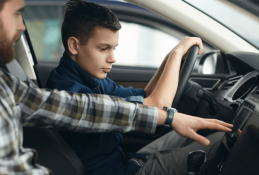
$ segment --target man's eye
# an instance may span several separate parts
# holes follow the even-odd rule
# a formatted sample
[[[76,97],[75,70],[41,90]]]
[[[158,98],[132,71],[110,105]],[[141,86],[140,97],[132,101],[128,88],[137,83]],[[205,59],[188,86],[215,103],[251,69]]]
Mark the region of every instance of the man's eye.
[[[21,15],[21,12],[16,12],[16,15],[19,16]]]
[[[107,50],[107,48],[101,48],[102,52],[103,51]]]

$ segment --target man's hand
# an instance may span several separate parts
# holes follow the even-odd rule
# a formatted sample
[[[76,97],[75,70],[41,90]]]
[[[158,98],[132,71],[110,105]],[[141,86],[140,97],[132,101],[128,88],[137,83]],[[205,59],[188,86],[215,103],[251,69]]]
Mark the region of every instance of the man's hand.
[[[174,118],[172,124],[173,129],[179,134],[183,136],[194,140],[198,142],[203,145],[208,146],[210,143],[210,141],[206,138],[196,133],[198,130],[203,129],[211,129],[220,130],[226,132],[230,132],[233,130],[229,129],[233,127],[233,125],[231,124],[229,124],[219,120],[213,119],[205,119],[197,117],[195,117],[180,113],[175,113]]]

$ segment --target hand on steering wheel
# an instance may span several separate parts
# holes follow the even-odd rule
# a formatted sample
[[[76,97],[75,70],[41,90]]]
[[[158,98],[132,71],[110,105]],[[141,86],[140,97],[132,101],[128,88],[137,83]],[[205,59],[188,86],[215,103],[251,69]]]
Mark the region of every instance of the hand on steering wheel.
[[[172,107],[176,108],[185,89],[186,85],[188,81],[193,68],[198,54],[201,54],[202,52],[203,47],[200,38],[195,38],[185,37],[185,39],[180,42],[173,50],[173,51],[177,51],[182,52],[182,55],[186,54],[185,55],[183,59],[185,60],[179,75],[179,81],[177,91],[174,98],[172,105]],[[188,50],[187,52],[187,48],[191,48]]]

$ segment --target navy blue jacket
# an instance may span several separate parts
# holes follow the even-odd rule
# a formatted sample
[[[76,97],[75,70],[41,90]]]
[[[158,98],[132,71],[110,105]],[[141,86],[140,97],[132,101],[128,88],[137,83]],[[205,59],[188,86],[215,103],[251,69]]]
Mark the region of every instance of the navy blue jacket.
[[[146,161],[145,155],[136,153],[124,153],[122,149],[119,145],[122,139],[122,133],[108,133],[84,134],[68,132],[59,132],[67,142],[82,162],[84,166],[87,175],[134,175],[141,167],[135,161],[129,160],[133,158],[139,158]],[[74,61],[65,52],[60,61],[59,66],[52,70],[48,79],[46,86],[47,88],[52,89],[64,90],[79,93],[84,93],[107,94],[126,98],[130,96],[141,96],[146,97],[145,91],[143,89],[125,88],[121,86],[116,86],[115,82],[108,78],[103,79],[99,79],[91,77]]]

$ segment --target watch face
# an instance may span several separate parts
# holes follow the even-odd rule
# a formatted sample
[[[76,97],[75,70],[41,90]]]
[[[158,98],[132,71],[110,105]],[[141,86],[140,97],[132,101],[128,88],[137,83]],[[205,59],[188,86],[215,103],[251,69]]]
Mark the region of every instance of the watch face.
[[[163,105],[163,110],[167,111],[168,109],[168,107],[164,106]]]
[[[168,111],[170,109],[174,111],[174,112],[178,112],[178,110],[174,108],[166,107],[168,106],[163,106],[163,110]]]

